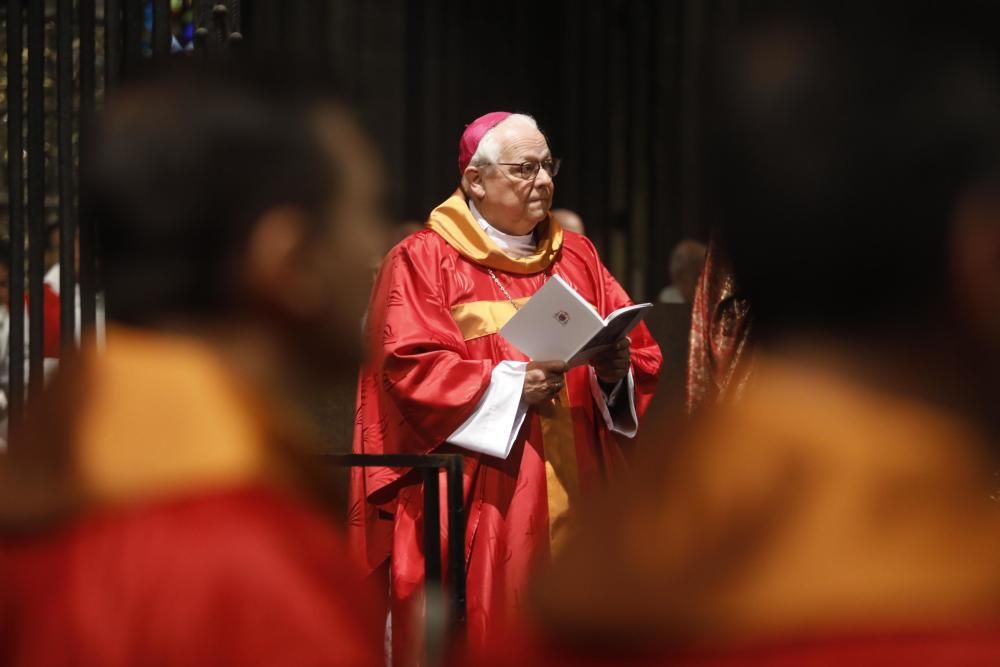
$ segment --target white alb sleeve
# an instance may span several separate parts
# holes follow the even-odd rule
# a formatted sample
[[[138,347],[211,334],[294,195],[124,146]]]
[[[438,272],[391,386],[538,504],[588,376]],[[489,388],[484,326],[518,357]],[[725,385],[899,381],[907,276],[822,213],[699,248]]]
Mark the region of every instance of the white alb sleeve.
[[[630,368],[626,379],[620,382],[611,392],[610,397],[606,395],[601,387],[595,371],[591,366],[590,371],[590,384],[595,403],[609,430],[632,439],[637,433],[638,420],[635,407],[634,376]],[[623,385],[627,391],[627,396],[621,397]]]
[[[472,451],[506,459],[523,424],[527,413],[527,403],[522,399],[527,362],[503,361],[498,364],[492,372],[489,386],[469,418],[450,435],[446,442]]]

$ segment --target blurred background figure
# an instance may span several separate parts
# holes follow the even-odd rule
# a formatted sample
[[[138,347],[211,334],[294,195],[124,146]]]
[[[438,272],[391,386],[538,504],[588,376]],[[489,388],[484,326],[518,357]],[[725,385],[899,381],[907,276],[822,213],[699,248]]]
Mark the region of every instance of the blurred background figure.
[[[7,433],[6,417],[8,402],[10,355],[9,351],[10,319],[10,245],[8,240],[0,238],[0,442],[0,452],[5,448]]]
[[[689,304],[693,303],[697,284],[705,263],[706,247],[703,243],[693,240],[683,240],[676,245],[670,253],[669,262],[669,272],[670,284],[661,290],[658,297],[659,303],[680,303]]]
[[[44,269],[47,274],[53,267],[59,263],[60,233],[58,222],[50,222],[46,227],[46,245],[44,255]]]
[[[390,250],[406,238],[424,228],[424,223],[413,220],[406,220],[401,223],[390,228],[387,237],[388,241],[386,251]]]
[[[58,361],[62,353],[61,328],[61,296],[60,230],[57,224],[50,224],[47,228],[47,244],[44,256],[45,272],[42,285],[43,293],[43,351],[46,379],[50,379],[58,369]],[[81,336],[81,295],[78,281],[80,257],[79,250],[79,238],[74,238],[73,272],[76,277],[74,296],[74,313],[75,343],[79,344]],[[98,343],[103,346],[105,336],[106,318],[103,294],[98,293],[96,297],[95,330]],[[24,303],[28,304],[27,294]]]
[[[60,231],[57,223],[50,223],[46,228],[46,245],[44,253],[43,306],[43,320],[44,324],[43,339],[43,355],[46,360],[47,365],[51,366],[48,360],[57,360],[60,355],[60,323],[61,319],[60,304],[60,268],[59,263],[60,241]],[[24,303],[28,305],[28,298],[26,294]]]
[[[564,661],[540,659],[538,664],[594,664],[603,652],[611,665],[642,657],[648,665],[1000,665],[1000,506],[991,498],[1000,461],[1000,390],[1000,67],[995,36],[997,5],[973,1],[949,4],[949,13],[921,3],[811,3],[750,19],[720,66],[708,157],[720,212],[719,234],[741,292],[753,306],[754,371],[739,400],[723,401],[701,414],[682,439],[640,442],[651,454],[618,498],[602,502],[553,568],[540,577],[532,613]]]
[[[582,235],[586,235],[585,227],[581,216],[572,210],[564,208],[551,210],[551,215],[560,225],[564,230],[573,232]]]
[[[89,346],[62,371],[41,400],[31,403],[24,444],[0,459],[0,663],[14,665],[216,664],[221,665],[370,665],[380,660],[380,628],[346,553],[336,515],[342,514],[342,496],[331,495],[330,480],[317,460],[316,426],[301,406],[328,383],[353,373],[360,345],[357,322],[364,308],[367,258],[374,254],[379,178],[375,156],[349,114],[319,89],[256,69],[254,74],[180,76],[121,88],[108,102],[84,176],[85,199],[102,226],[104,276],[113,323],[102,355]],[[163,181],[187,183],[181,192],[159,187]]]

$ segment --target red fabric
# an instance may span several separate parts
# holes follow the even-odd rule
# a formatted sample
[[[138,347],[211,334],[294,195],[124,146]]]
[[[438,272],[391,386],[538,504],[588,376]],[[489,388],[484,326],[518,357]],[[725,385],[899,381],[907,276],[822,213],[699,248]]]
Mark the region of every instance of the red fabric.
[[[353,451],[360,453],[417,453],[460,451],[465,455],[464,486],[467,519],[465,552],[468,569],[468,632],[472,645],[484,643],[488,629],[516,611],[531,567],[549,558],[549,542],[545,463],[540,420],[532,409],[506,461],[441,444],[466,420],[489,385],[493,368],[501,361],[526,358],[495,333],[465,341],[450,312],[453,305],[479,301],[504,301],[505,297],[484,268],[464,258],[433,231],[425,230],[407,238],[387,256],[374,289],[368,324],[370,362],[360,377]],[[407,636],[405,624],[423,584],[422,494],[418,478],[402,469],[352,469],[350,533],[352,551],[373,572],[392,554],[391,580],[394,639]],[[593,245],[579,234],[566,233],[562,251],[546,272],[524,275],[495,272],[513,298],[532,296],[551,273],[559,274],[604,315],[630,302],[626,294],[600,262]],[[622,464],[623,454],[616,436],[608,432],[591,396],[588,367],[577,367],[566,374],[582,493],[587,493]],[[651,399],[661,361],[659,349],[643,325],[631,334],[637,409],[640,416]]]
[[[505,111],[489,112],[467,125],[459,143],[459,155],[458,160],[459,172],[463,173],[474,155],[484,135],[494,127],[512,114]]]
[[[97,667],[215,665],[380,665],[380,629],[335,526],[300,502],[271,491],[249,488],[230,492],[196,496],[96,514],[56,534],[0,544],[0,664],[24,667],[92,666]]]
[[[484,667],[497,667],[514,664],[523,667],[614,667],[620,665],[639,667],[882,667],[895,666],[918,667],[994,667],[1000,664],[1000,626],[902,633],[866,634],[821,639],[778,642],[725,650],[693,652],[665,651],[659,654],[609,651],[605,648],[570,649],[521,637],[511,637],[488,653],[459,659],[455,664],[475,664]]]
[[[56,359],[60,358],[61,336],[61,320],[60,297],[49,284],[43,284],[43,357]],[[24,300],[26,308],[30,305],[30,296],[25,293]]]

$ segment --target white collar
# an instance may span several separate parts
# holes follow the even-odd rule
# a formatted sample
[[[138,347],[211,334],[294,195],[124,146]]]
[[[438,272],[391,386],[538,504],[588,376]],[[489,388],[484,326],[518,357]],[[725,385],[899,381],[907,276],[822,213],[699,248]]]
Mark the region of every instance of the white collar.
[[[487,235],[504,253],[513,258],[518,259],[532,255],[536,252],[537,246],[533,232],[526,235],[509,235],[497,229],[488,223],[476,207],[474,203],[470,198],[468,205],[473,216]]]

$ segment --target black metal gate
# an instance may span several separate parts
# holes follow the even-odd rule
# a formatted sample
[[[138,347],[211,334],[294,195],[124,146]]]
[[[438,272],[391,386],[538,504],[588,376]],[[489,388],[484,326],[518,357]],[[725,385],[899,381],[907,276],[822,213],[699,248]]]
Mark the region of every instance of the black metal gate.
[[[173,51],[191,51],[191,57],[209,57],[224,50],[228,43],[242,39],[240,0],[7,0],[2,7],[3,71],[6,75],[5,96],[0,106],[6,120],[4,161],[7,226],[0,231],[9,238],[9,373],[6,382],[8,433],[16,433],[28,398],[42,390],[46,366],[54,366],[58,358],[73,354],[82,340],[92,342],[97,339],[78,332],[93,332],[100,316],[99,238],[93,221],[79,217],[78,176],[88,137],[84,129],[107,92],[150,60],[161,60]],[[58,257],[58,282],[50,273],[49,289],[59,295],[59,310],[45,309],[46,273]],[[47,247],[58,234],[58,248]],[[54,328],[57,311],[60,326]]]

